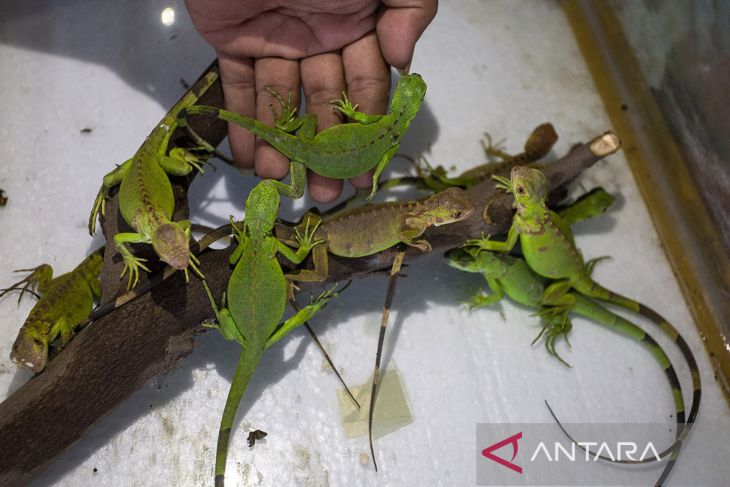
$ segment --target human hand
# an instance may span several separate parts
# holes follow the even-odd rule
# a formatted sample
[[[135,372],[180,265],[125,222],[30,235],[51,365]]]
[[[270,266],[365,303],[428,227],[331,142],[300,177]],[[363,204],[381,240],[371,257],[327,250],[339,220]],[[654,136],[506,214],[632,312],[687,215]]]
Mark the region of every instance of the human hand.
[[[227,109],[273,125],[274,117],[269,107],[279,105],[266,87],[284,95],[291,92],[294,106],[299,104],[300,87],[303,87],[308,112],[317,114],[319,131],[343,121],[328,102],[340,98],[343,91],[364,113],[383,114],[388,106],[390,83],[390,65],[404,71],[408,69],[416,42],[436,13],[438,0],[355,0],[345,3],[335,0],[301,0],[289,6],[272,0],[186,0],[186,6],[198,31],[216,50],[219,61],[223,91]],[[234,161],[242,168],[255,167],[256,173],[263,178],[280,179],[287,174],[289,161],[276,150],[241,127],[229,123],[229,141]],[[309,193],[316,201],[327,202],[339,197],[343,181],[326,178],[310,172],[308,176]],[[369,187],[372,179],[366,174],[350,180],[355,187]]]

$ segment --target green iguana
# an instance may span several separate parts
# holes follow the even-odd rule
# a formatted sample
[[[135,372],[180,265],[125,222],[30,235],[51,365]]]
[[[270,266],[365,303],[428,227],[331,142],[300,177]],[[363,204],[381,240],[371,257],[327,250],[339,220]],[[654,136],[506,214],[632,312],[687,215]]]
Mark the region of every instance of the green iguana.
[[[252,376],[265,351],[292,330],[303,323],[326,305],[327,301],[336,295],[332,290],[324,293],[289,319],[280,324],[285,309],[289,286],[276,256],[278,252],[295,264],[301,262],[313,247],[322,243],[314,240],[315,226],[305,228],[303,233],[295,232],[295,239],[299,247],[296,253],[272,235],[279,208],[280,197],[277,189],[271,180],[264,180],[254,187],[246,200],[245,215],[242,228],[234,224],[238,244],[229,261],[236,266],[228,282],[227,291],[223,298],[223,309],[218,309],[207,283],[203,282],[222,334],[227,339],[236,341],[243,347],[221,420],[216,454],[215,477],[215,487],[223,486],[230,435],[237,409]]]
[[[370,115],[357,111],[357,105],[353,105],[343,92],[343,99],[332,102],[335,108],[354,122],[336,125],[317,133],[317,117],[312,114],[294,118],[295,109],[278,97],[287,115],[277,122],[276,127],[271,127],[251,118],[218,108],[197,105],[181,110],[178,119],[178,126],[185,126],[187,117],[194,115],[216,117],[243,127],[270,144],[294,163],[305,167],[322,176],[339,179],[351,178],[374,168],[372,189],[368,199],[372,199],[377,190],[378,178],[400,146],[401,140],[417,113],[425,96],[426,84],[419,74],[409,74],[400,78],[394,92],[388,115]],[[191,136],[208,150],[213,149],[191,131]],[[300,169],[296,177],[302,178],[305,174]],[[292,173],[292,185],[296,175]]]
[[[639,314],[654,322],[677,344],[690,368],[693,385],[693,399],[687,419],[687,424],[673,446],[660,455],[675,451],[657,482],[662,484],[673,468],[677,453],[696,418],[701,398],[701,382],[698,366],[690,348],[674,326],[649,307],[631,299],[612,292],[593,281],[590,275],[591,268],[584,262],[581,252],[577,249],[570,229],[558,215],[547,208],[545,202],[547,195],[547,180],[540,170],[519,166],[511,170],[511,179],[495,176],[498,187],[514,195],[516,212],[505,242],[492,241],[488,238],[469,240],[466,244],[485,250],[506,252],[511,250],[519,239],[526,262],[534,272],[546,278],[557,280],[546,288],[540,304],[546,307],[540,314],[549,319],[557,316],[564,317],[576,306],[576,294],[568,292],[573,289],[587,297],[609,302]],[[634,463],[638,462],[616,460],[620,463]]]
[[[9,288],[0,290],[0,297],[13,290],[20,291],[19,302],[25,292],[33,294],[38,298],[38,302],[31,311],[19,332],[10,356],[14,361],[27,367],[38,373],[42,371],[51,357],[50,349],[55,349],[54,341],[60,338],[61,342],[60,348],[66,345],[73,334],[128,302],[145,293],[158,284],[172,275],[177,270],[168,266],[140,286],[117,297],[91,311],[94,302],[99,299],[100,285],[99,281],[103,260],[104,246],[90,255],[72,271],[52,279],[52,269],[47,263],[30,270],[32,274]],[[198,254],[215,242],[231,234],[232,226],[228,224],[207,233],[197,244]]]
[[[103,261],[103,247],[88,256],[72,271],[53,278],[53,269],[49,264],[43,264],[33,269],[22,269],[17,272],[32,271],[29,276],[8,288],[0,291],[0,297],[15,289],[20,292],[18,303],[26,292],[36,296],[39,300],[32,309],[20,330],[12,348],[11,355],[12,360],[36,372],[41,372],[45,367],[49,358],[49,347],[54,340],[60,338],[62,346],[66,345],[81,322],[87,318],[92,310],[94,302],[100,298],[100,284],[99,277]]]
[[[195,169],[202,170],[199,157],[187,149],[175,148],[167,155],[170,138],[176,127],[176,119],[181,110],[195,103],[218,78],[218,73],[214,71],[209,73],[170,110],[138,150],[134,156],[106,175],[94,203],[89,220],[89,233],[94,235],[97,213],[104,215],[105,201],[112,187],[120,184],[119,197],[120,212],[125,221],[135,232],[118,233],[114,237],[114,244],[124,260],[123,276],[128,273],[128,289],[137,285],[140,269],[150,272],[143,259],[135,256],[126,245],[132,243],[151,243],[155,252],[163,262],[178,270],[184,270],[186,278],[188,265],[198,274],[195,256],[189,251],[190,224],[188,220],[175,222],[171,220],[174,208],[173,190],[168,175],[183,176]]]

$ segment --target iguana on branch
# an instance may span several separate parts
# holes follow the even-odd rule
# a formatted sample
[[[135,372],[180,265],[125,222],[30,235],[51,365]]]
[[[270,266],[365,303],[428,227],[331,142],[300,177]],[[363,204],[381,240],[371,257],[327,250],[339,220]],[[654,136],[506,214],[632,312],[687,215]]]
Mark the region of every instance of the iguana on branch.
[[[143,259],[135,256],[126,245],[132,243],[150,243],[161,260],[177,270],[185,270],[186,280],[188,265],[198,274],[202,276],[196,266],[196,257],[189,251],[190,224],[188,220],[175,222],[171,220],[174,208],[173,190],[168,175],[182,176],[191,172],[193,168],[202,171],[201,158],[192,151],[176,147],[167,154],[170,138],[176,127],[176,119],[181,110],[195,103],[218,78],[217,71],[211,71],[203,78],[170,110],[138,150],[134,156],[106,175],[94,203],[89,220],[89,233],[94,235],[97,213],[104,215],[105,201],[112,187],[119,185],[119,206],[121,215],[134,232],[117,233],[114,237],[114,242],[124,261],[122,276],[128,274],[128,289],[137,285],[140,269],[150,272]]]
[[[573,289],[587,297],[612,303],[639,314],[652,321],[674,340],[689,365],[693,384],[693,399],[687,419],[687,423],[674,445],[662,454],[679,449],[696,418],[701,398],[701,381],[698,366],[689,346],[674,326],[646,305],[608,290],[591,279],[589,266],[584,262],[581,252],[576,247],[571,230],[558,215],[547,208],[545,202],[547,194],[547,181],[542,172],[537,169],[518,166],[511,171],[511,179],[495,176],[499,188],[514,195],[516,211],[505,242],[492,241],[488,238],[469,240],[466,244],[480,249],[506,252],[511,250],[519,239],[526,262],[538,275],[558,281],[546,287],[540,303],[547,308],[540,314],[550,319],[556,316],[565,316],[576,306],[576,295],[568,292]],[[676,454],[670,459],[658,481],[658,486],[664,482],[674,466]],[[620,463],[634,463],[638,462],[615,460]]]
[[[385,202],[342,211],[326,217],[323,221],[317,214],[307,212],[298,227],[300,231],[307,227],[318,226],[314,237],[323,241],[323,245],[315,247],[312,251],[313,269],[300,269],[287,275],[288,280],[303,282],[321,282],[328,276],[328,252],[341,257],[352,258],[372,255],[389,248],[401,242],[425,252],[431,251],[431,245],[421,236],[429,227],[443,225],[461,221],[469,217],[475,210],[475,204],[461,188],[451,188],[422,200]],[[283,240],[287,241],[285,234],[280,236]]]
[[[100,294],[100,282],[99,277],[103,261],[103,247],[88,256],[72,271],[53,278],[53,269],[49,264],[43,264],[33,269],[22,269],[17,272],[31,271],[30,275],[8,288],[0,290],[0,297],[15,289],[20,292],[18,303],[26,292],[36,296],[39,300],[32,309],[20,330],[12,348],[11,355],[12,360],[36,372],[41,372],[45,367],[49,358],[49,347],[54,340],[60,338],[62,347],[69,341],[81,322],[87,318]]]
[[[337,124],[316,134],[317,120],[315,114],[308,114],[302,117],[294,117],[295,109],[279,97],[288,115],[271,127],[251,118],[218,108],[203,106],[189,106],[179,112],[178,126],[185,126],[187,117],[198,115],[216,117],[243,127],[265,140],[295,163],[300,164],[322,176],[339,179],[351,178],[374,168],[372,189],[368,199],[372,199],[377,190],[378,178],[400,146],[401,140],[417,113],[425,96],[426,84],[419,74],[408,74],[399,80],[393,95],[389,113],[385,115],[370,115],[357,111],[357,105],[353,105],[343,92],[343,98],[332,102],[335,108],[355,123]],[[192,132],[191,134],[199,143],[203,143]],[[301,170],[298,177],[305,176]],[[213,149],[208,145],[206,149]]]

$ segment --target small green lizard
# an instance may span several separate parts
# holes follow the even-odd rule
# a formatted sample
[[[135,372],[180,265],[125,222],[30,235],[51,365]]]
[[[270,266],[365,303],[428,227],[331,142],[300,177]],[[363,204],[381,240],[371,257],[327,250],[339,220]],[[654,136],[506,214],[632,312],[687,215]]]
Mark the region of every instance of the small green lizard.
[[[546,288],[541,301],[542,306],[551,307],[540,314],[549,318],[556,316],[566,316],[575,305],[576,295],[568,292],[571,288],[588,297],[611,303],[642,315],[655,323],[674,340],[689,365],[693,384],[693,398],[685,427],[673,448],[677,453],[696,418],[701,398],[701,383],[699,369],[690,348],[674,326],[649,307],[636,301],[612,292],[593,281],[590,275],[591,268],[584,261],[581,253],[576,246],[570,229],[558,215],[547,208],[545,203],[548,191],[546,178],[540,170],[517,165],[511,172],[511,179],[493,176],[498,182],[497,187],[514,195],[516,211],[505,242],[493,241],[488,238],[467,241],[467,245],[472,245],[480,249],[507,252],[513,248],[519,239],[526,262],[534,272],[546,278],[557,280]],[[659,485],[664,481],[673,467],[677,454],[673,454],[659,479]]]
[[[176,127],[176,119],[181,110],[195,103],[199,98],[218,78],[218,73],[214,71],[208,74],[171,109],[148,137],[133,157],[106,175],[94,203],[89,220],[89,231],[93,236],[98,213],[104,215],[105,201],[112,187],[119,185],[119,209],[125,221],[135,232],[118,233],[114,237],[115,246],[125,261],[122,276],[128,273],[128,289],[137,285],[140,269],[150,272],[143,259],[135,256],[126,246],[130,243],[150,243],[161,260],[177,270],[184,270],[186,278],[188,265],[199,275],[194,256],[189,250],[190,224],[189,220],[175,222],[171,220],[174,208],[173,190],[168,175],[182,176],[191,172],[193,168],[202,170],[198,157],[191,151],[176,147],[166,155],[170,138]]]
[[[250,380],[266,349],[275,343],[296,327],[302,324],[326,305],[327,301],[335,295],[332,290],[324,293],[289,319],[280,324],[285,309],[289,286],[276,256],[278,252],[295,264],[300,263],[313,247],[322,243],[314,240],[316,226],[305,228],[303,233],[295,231],[295,239],[299,247],[296,253],[272,235],[278,212],[280,198],[278,190],[271,180],[263,180],[251,191],[246,201],[243,228],[234,225],[238,245],[231,256],[230,261],[235,267],[227,285],[227,292],[223,298],[223,309],[218,309],[207,283],[203,282],[222,334],[227,339],[236,341],[243,347],[221,420],[216,454],[215,487],[223,486],[230,434],[236,412]]]
[[[32,309],[20,330],[11,350],[11,359],[37,373],[44,369],[49,359],[49,347],[54,340],[60,337],[63,346],[71,339],[72,334],[83,320],[87,318],[100,294],[100,284],[99,277],[103,261],[103,247],[89,255],[72,271],[53,278],[53,269],[49,264],[43,264],[33,269],[24,269],[19,271],[33,271],[25,279],[0,292],[0,298],[12,290],[20,291],[19,303],[26,291],[38,297],[38,301]]]
[[[357,111],[357,105],[353,105],[343,92],[343,100],[332,101],[334,107],[347,117],[355,122],[336,125],[316,133],[317,119],[314,113],[294,118],[295,110],[279,97],[288,115],[278,122],[276,127],[271,127],[251,118],[218,108],[198,105],[187,107],[179,112],[178,126],[185,126],[187,116],[196,115],[215,117],[240,125],[266,141],[296,164],[300,164],[322,176],[339,179],[351,178],[374,168],[372,189],[368,199],[372,199],[377,190],[378,178],[398,149],[402,138],[419,110],[426,92],[426,84],[418,73],[400,77],[391,102],[389,115],[370,115]],[[202,142],[195,134],[190,133],[198,143]],[[298,177],[305,176],[301,170]]]

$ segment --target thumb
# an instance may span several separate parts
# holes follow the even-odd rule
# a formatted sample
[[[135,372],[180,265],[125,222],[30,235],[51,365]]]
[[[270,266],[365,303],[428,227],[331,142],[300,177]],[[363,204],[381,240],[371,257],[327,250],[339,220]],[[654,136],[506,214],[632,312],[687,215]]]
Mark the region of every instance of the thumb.
[[[376,30],[382,54],[388,64],[400,70],[407,70],[410,64],[413,55],[415,44],[436,14],[437,10],[437,0],[385,0],[377,23]]]

